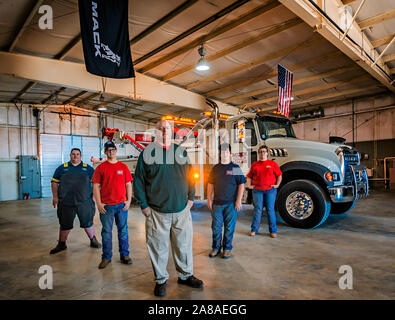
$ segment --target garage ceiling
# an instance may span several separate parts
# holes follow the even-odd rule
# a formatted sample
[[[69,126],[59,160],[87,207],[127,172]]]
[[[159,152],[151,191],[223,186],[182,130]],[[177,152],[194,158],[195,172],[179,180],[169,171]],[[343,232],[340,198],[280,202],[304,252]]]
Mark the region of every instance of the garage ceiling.
[[[133,60],[137,71],[146,75],[241,108],[257,108],[272,109],[276,107],[277,81],[276,67],[279,62],[294,72],[293,109],[306,107],[363,95],[369,95],[389,91],[386,87],[334,46],[300,18],[276,0],[233,1],[229,0],[129,0],[129,31]],[[16,0],[0,2],[0,50],[80,63],[84,63],[80,37],[78,7],[77,0],[53,0],[43,1]],[[0,102],[18,102],[36,104],[70,104],[89,109],[95,109],[103,103],[109,108],[105,113],[144,120],[153,121],[168,113],[199,118],[200,111],[102,94],[25,80],[6,75],[0,75]],[[375,59],[385,50],[381,58],[389,72],[395,73],[395,44],[393,40],[395,27],[395,5],[393,0],[366,0],[355,20],[376,50],[370,53]],[[49,4],[54,12],[53,30],[42,30],[37,26],[40,16],[37,12],[39,5]],[[212,68],[206,73],[197,73],[193,68],[199,58],[197,49],[203,42]],[[354,15],[362,1],[345,0],[340,8]],[[316,0],[324,9],[326,1]],[[394,75],[389,75],[389,82]]]

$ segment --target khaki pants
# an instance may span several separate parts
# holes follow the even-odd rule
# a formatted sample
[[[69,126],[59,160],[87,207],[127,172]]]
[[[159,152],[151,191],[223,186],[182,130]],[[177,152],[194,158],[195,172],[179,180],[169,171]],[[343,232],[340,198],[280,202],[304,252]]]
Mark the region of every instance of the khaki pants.
[[[146,241],[148,250],[154,271],[155,279],[158,283],[163,283],[170,277],[167,271],[167,267],[169,252],[169,243],[171,240],[172,253],[177,272],[180,278],[185,279],[193,274],[193,256],[192,249],[193,233],[191,213],[189,204],[182,211],[175,213],[161,213],[156,211],[151,208],[149,216],[146,219]]]

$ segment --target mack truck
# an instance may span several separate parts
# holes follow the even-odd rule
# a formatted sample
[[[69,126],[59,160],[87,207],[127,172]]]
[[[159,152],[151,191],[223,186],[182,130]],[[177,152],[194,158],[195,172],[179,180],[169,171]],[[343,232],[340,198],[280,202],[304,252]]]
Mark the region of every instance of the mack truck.
[[[163,119],[171,120],[177,125],[189,125],[188,133],[181,140],[175,141],[186,148],[193,167],[196,186],[196,198],[202,200],[206,199],[206,188],[209,171],[218,160],[218,146],[220,142],[221,130],[227,132],[228,141],[232,147],[232,160],[240,166],[246,176],[252,163],[257,160],[257,150],[262,145],[267,145],[270,149],[269,159],[276,161],[282,172],[283,178],[277,193],[276,210],[288,225],[299,228],[314,228],[320,226],[330,214],[344,214],[350,211],[359,199],[368,196],[369,191],[368,178],[366,167],[360,164],[360,154],[350,146],[343,144],[330,144],[297,139],[293,130],[291,120],[278,112],[269,113],[265,112],[243,112],[234,116],[227,116],[219,114],[217,106],[212,104],[213,112],[204,113],[204,118],[197,122],[167,116]],[[130,143],[139,151],[154,140],[152,132],[148,134],[149,139],[137,139],[142,134],[122,132],[117,129],[113,130],[107,128],[103,135],[113,140],[117,143]],[[203,147],[205,136],[199,129],[214,128],[217,143],[214,147],[207,144]],[[125,162],[133,175],[137,160],[136,156],[118,160]],[[252,194],[251,190],[246,189],[243,203],[252,203]],[[175,135],[181,127],[175,127]],[[94,168],[99,162],[98,158],[94,163]],[[215,159],[211,163],[206,158]],[[143,146],[133,139],[139,140]]]
[[[350,146],[343,144],[330,144],[297,139],[293,130],[291,120],[278,112],[271,113],[259,112],[245,112],[229,118],[225,121],[226,130],[230,133],[233,161],[239,164],[246,175],[252,162],[256,161],[258,148],[262,145],[267,145],[270,149],[269,159],[276,161],[282,171],[283,179],[278,189],[276,207],[283,220],[290,226],[300,228],[315,228],[325,222],[329,214],[344,214],[351,210],[360,198],[368,196],[369,191],[368,178],[366,167],[360,164],[360,154]],[[251,194],[249,194],[246,202],[251,202]],[[236,149],[238,153],[233,153]]]

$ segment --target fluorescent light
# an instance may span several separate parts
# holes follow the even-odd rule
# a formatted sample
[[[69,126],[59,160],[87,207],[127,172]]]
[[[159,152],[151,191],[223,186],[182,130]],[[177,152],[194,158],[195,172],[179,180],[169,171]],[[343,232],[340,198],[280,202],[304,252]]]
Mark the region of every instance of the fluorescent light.
[[[101,105],[95,110],[102,111],[107,111],[107,107],[105,105]]]
[[[196,65],[195,69],[199,71],[206,71],[210,69],[210,65],[208,63],[204,58],[203,56],[202,59],[201,57]]]

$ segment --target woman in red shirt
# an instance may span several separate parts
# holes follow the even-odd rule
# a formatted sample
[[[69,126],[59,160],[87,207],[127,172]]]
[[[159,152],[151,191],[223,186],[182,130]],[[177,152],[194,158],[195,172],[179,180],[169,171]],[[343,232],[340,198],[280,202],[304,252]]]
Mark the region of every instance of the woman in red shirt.
[[[282,173],[276,162],[268,159],[270,149],[265,145],[258,148],[258,161],[255,161],[251,166],[247,176],[247,187],[252,189],[254,210],[254,215],[251,227],[251,231],[250,235],[253,236],[257,233],[260,226],[263,207],[265,205],[268,217],[269,228],[270,236],[275,239],[277,235],[276,218],[275,209],[274,207],[278,188],[282,180]]]

